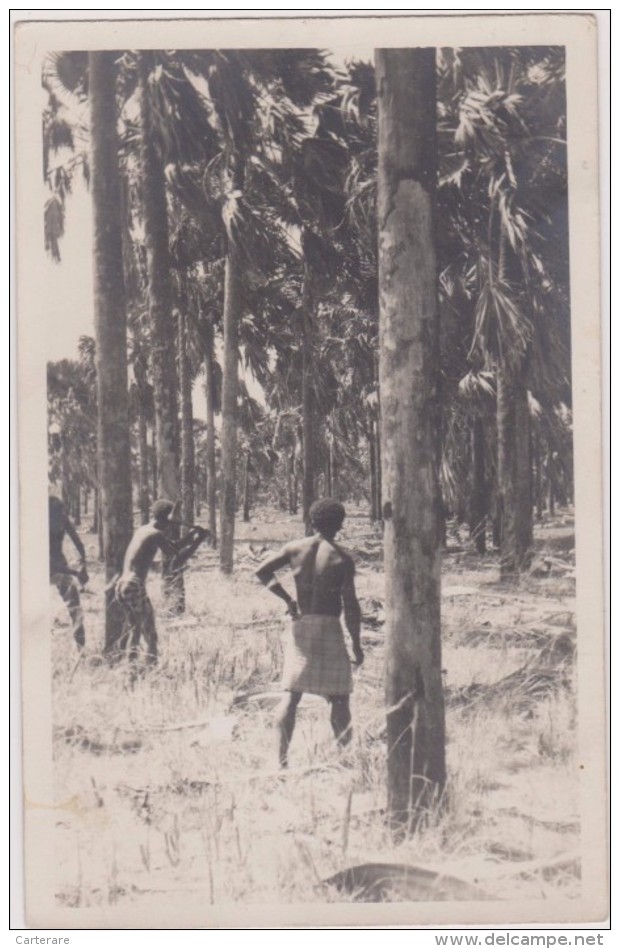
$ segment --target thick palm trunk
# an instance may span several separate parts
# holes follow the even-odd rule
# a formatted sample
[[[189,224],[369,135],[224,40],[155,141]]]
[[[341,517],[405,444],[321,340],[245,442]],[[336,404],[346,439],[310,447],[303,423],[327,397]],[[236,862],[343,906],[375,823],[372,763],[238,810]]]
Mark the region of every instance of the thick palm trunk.
[[[176,345],[172,313],[165,178],[161,158],[156,149],[156,136],[151,111],[149,82],[152,77],[153,62],[152,53],[143,51],[139,56],[140,100],[141,106],[141,137],[140,146],[144,229],[147,263],[152,377],[154,397],[158,462],[158,495],[175,501],[179,498],[178,453],[177,377],[175,356]],[[171,575],[169,558],[163,558],[164,591],[168,607],[179,612],[184,609],[183,574]],[[172,537],[176,529],[171,529]]]
[[[543,496],[543,488],[541,462],[540,439],[538,433],[533,433],[533,457],[532,461],[534,470],[534,490],[536,510],[536,519],[540,521],[543,517],[543,509],[544,505]]]
[[[303,518],[307,535],[312,533],[309,515],[310,508],[315,498],[315,406],[313,373],[314,369],[313,361],[312,295],[310,285],[310,276],[305,274],[301,317],[302,325],[302,397],[303,455],[303,479],[302,492]]]
[[[376,499],[375,504],[377,515],[377,519],[381,521],[382,515],[382,475],[381,452],[381,431],[379,418],[376,418],[373,423],[373,429],[375,446],[376,464],[376,485],[375,483]]]
[[[250,522],[250,496],[249,473],[249,452],[245,451],[244,456],[243,479],[243,522]]]
[[[212,543],[216,545],[217,531],[216,486],[215,407],[214,355],[213,351],[214,339],[213,327],[209,324],[205,339],[205,384],[206,406],[206,454],[208,526],[212,536]]]
[[[152,468],[151,472],[153,493],[153,498],[156,499],[158,495],[158,472],[157,455],[156,432],[155,427],[153,427],[152,436],[152,442],[150,449]]]
[[[225,273],[223,326],[224,335],[223,358],[221,454],[221,501],[220,524],[220,570],[228,575],[233,572],[236,499],[236,465],[238,418],[238,373],[239,345],[238,338],[241,309],[241,264],[238,250],[231,243],[228,250]]]
[[[333,448],[331,436],[328,441],[325,462],[325,470],[324,474],[325,484],[325,493],[327,497],[333,497],[333,477],[332,470]]]
[[[293,449],[288,455],[287,460],[287,484],[288,506],[289,514],[293,515],[297,513],[296,499],[295,494],[295,453]]]
[[[370,483],[370,518],[372,522],[377,521],[379,517],[377,506],[377,469],[376,442],[374,433],[372,420],[370,419],[367,436],[369,453]]]
[[[99,530],[99,516],[100,506],[99,495],[99,491],[96,486],[94,490],[93,509],[93,517],[92,524],[90,532],[94,534],[98,534]]]
[[[145,365],[139,356],[134,361],[134,373],[136,381],[138,408],[137,406],[138,438],[139,488],[139,504],[141,524],[148,524],[150,513],[149,459],[148,430],[145,406],[148,388]]]
[[[143,525],[148,523],[150,514],[149,475],[147,429],[147,425],[143,407],[139,404],[138,411],[138,443],[139,465],[139,503],[141,522]]]
[[[479,554],[484,554],[486,549],[486,530],[487,496],[485,464],[485,441],[483,420],[477,415],[472,423],[471,448],[472,480],[469,523],[470,535]]]
[[[445,779],[445,733],[441,662],[440,617],[440,551],[437,425],[438,345],[438,316],[434,222],[436,167],[436,133],[435,52],[429,49],[376,50],[379,121],[378,141],[379,159],[378,192],[380,316],[380,380],[382,403],[382,457],[385,534],[387,672],[388,802],[391,824],[396,834],[415,828],[443,787]]]
[[[195,516],[195,494],[194,490],[195,470],[195,452],[193,426],[192,383],[188,354],[188,324],[187,318],[184,314],[178,313],[178,341],[179,381],[181,401],[181,483],[182,517],[186,528],[194,524]]]
[[[95,319],[98,424],[97,440],[104,560],[108,580],[119,570],[132,532],[132,489],[131,485],[127,377],[126,311],[122,253],[121,202],[118,157],[115,53],[107,51],[89,53],[89,83],[91,118],[91,189],[93,204]],[[114,651],[122,631],[123,617],[112,600],[106,600],[105,652]]]
[[[532,510],[530,464],[529,410],[524,366],[517,372],[504,365],[498,368],[497,381],[498,484],[501,519],[500,568],[502,578],[510,578],[528,565],[532,544]]]

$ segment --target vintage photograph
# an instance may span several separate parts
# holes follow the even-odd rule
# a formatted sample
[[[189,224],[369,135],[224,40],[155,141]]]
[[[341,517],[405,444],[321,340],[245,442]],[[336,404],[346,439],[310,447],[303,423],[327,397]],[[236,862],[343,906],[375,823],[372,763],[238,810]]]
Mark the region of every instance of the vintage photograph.
[[[316,909],[408,905],[396,921],[416,923],[420,906],[432,906],[435,922],[509,920],[511,905],[520,920],[594,918],[606,904],[603,851],[584,869],[584,846],[604,847],[605,780],[584,757],[583,734],[602,747],[605,726],[598,700],[585,712],[582,688],[603,688],[602,617],[594,590],[589,630],[578,623],[580,504],[589,498],[576,489],[576,323],[574,260],[582,233],[572,233],[571,96],[563,31],[529,29],[527,44],[470,29],[459,46],[435,24],[432,41],[418,40],[415,23],[379,47],[370,21],[358,33],[284,45],[246,24],[239,45],[208,43],[210,29],[149,43],[119,29],[114,46],[88,33],[83,47],[65,45],[60,28],[38,53],[36,110],[41,146],[30,150],[38,201],[37,269],[27,276],[42,297],[38,369],[19,381],[40,388],[33,438],[44,432],[46,469],[36,472],[43,585],[36,590],[39,647],[24,627],[24,665],[45,640],[50,716],[44,727],[50,794],[32,821],[45,821],[46,882],[51,916],[67,927],[114,926],[155,913],[171,927],[179,900],[193,902],[192,925],[213,926],[222,907],[297,906],[300,921],[316,920]],[[598,822],[584,833],[584,769],[594,790]],[[597,271],[588,274],[591,324],[598,333]],[[584,531],[598,550],[601,513],[595,508]],[[578,184],[580,213],[596,217],[596,191],[586,198]],[[36,857],[37,837],[26,817],[26,863]],[[595,677],[586,682],[578,666],[583,645]],[[45,926],[47,916],[31,901],[32,916]],[[26,707],[24,754],[32,747]]]

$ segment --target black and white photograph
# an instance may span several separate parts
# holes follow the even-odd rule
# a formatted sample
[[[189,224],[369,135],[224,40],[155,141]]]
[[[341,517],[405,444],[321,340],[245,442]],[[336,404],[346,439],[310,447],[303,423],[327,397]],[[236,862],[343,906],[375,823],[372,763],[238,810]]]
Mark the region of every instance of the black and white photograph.
[[[24,23],[16,36],[18,363],[22,587],[21,624],[27,925],[73,928],[166,928],[335,923],[417,925],[597,921],[607,914],[597,161],[596,22],[587,15],[436,17]]]

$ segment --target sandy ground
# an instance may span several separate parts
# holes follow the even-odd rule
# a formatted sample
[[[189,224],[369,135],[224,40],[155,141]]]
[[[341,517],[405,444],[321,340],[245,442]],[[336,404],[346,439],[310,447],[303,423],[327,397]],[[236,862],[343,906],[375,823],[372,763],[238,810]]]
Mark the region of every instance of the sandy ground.
[[[513,588],[500,583],[496,553],[478,557],[458,530],[452,529],[443,567],[443,660],[446,701],[449,781],[442,807],[412,839],[394,846],[385,825],[385,751],[383,697],[383,583],[380,535],[361,512],[348,518],[341,542],[358,552],[358,590],[364,613],[365,665],[355,673],[354,742],[344,755],[334,746],[324,700],[307,695],[302,701],[287,774],[277,772],[271,716],[278,689],[285,619],[280,603],[254,582],[252,573],[265,551],[300,533],[300,519],[274,512],[257,512],[250,524],[239,524],[236,574],[227,580],[218,573],[216,553],[201,548],[186,576],[187,610],[182,618],[167,616],[161,607],[157,575],[149,586],[157,612],[162,661],[154,672],[133,684],[126,669],[97,664],[103,629],[101,567],[92,565],[90,586],[83,596],[87,627],[87,655],[79,663],[62,601],[53,588],[53,682],[57,833],[56,866],[57,900],[68,907],[147,901],[173,893],[204,894],[205,903],[313,902],[364,899],[462,899],[475,890],[490,899],[577,897],[580,888],[578,788],[574,686],[574,553],[572,517],[565,513],[536,527],[537,552],[532,571]],[[379,886],[370,869],[343,889],[323,882],[351,866],[381,862],[416,868]],[[96,563],[94,536],[84,532],[91,565]]]

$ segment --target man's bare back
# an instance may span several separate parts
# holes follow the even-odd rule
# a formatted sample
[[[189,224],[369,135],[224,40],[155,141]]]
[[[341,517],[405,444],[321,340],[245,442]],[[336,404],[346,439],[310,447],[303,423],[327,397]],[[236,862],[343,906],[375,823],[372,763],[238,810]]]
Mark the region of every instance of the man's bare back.
[[[165,536],[163,532],[153,524],[149,523],[137,529],[134,534],[125,553],[122,577],[126,578],[130,575],[136,576],[144,582],[157,551],[173,553],[176,549]]]
[[[354,585],[354,565],[352,557],[338,545],[318,533],[310,537],[288,543],[276,554],[263,563],[257,573],[258,580],[272,587],[275,572],[290,565],[295,583],[297,604],[301,615],[311,614],[339,617],[344,607],[348,627],[351,619],[356,626],[355,615],[359,610]]]

